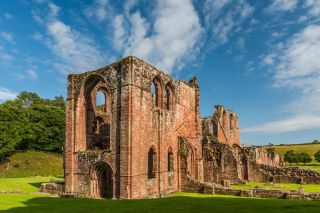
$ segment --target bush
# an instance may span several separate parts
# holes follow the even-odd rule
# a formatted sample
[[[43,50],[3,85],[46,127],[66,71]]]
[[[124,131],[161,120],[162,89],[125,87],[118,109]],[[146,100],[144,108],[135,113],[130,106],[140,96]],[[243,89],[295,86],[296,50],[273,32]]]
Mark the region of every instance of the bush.
[[[308,163],[312,161],[312,159],[308,153],[299,153],[300,157],[299,159],[301,160],[299,161],[304,163],[304,164]]]

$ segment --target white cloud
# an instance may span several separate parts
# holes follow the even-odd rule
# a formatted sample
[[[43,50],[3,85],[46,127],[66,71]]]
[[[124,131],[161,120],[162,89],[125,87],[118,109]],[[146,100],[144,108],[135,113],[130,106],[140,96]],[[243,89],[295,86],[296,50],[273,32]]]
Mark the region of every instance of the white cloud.
[[[309,14],[316,17],[320,17],[320,1],[318,0],[305,0],[305,7],[309,8]]]
[[[13,19],[14,18],[12,14],[7,12],[4,13],[4,18],[7,20]]]
[[[0,87],[0,100],[3,101],[15,99],[17,95],[17,93],[10,90],[6,88]]]
[[[33,79],[33,80],[38,78],[38,76],[37,72],[33,69],[28,69],[26,72],[29,78],[32,79]]]
[[[98,21],[101,22],[106,20],[111,14],[111,10],[109,6],[108,7],[109,3],[108,0],[95,0],[94,3],[85,9],[85,13],[87,17],[92,18],[97,18]]]
[[[47,6],[49,15],[44,18],[40,17],[37,13],[37,17],[41,20],[39,24],[45,27],[47,36],[37,33],[33,34],[33,39],[43,42],[57,58],[54,59],[53,66],[63,74],[70,73],[81,72],[98,68],[108,63],[106,59],[106,53],[100,51],[94,40],[88,36],[74,29],[58,19],[59,12],[61,9],[56,5],[52,3],[48,3]],[[24,75],[31,79],[37,79],[37,72],[33,69],[29,69]],[[96,1],[101,3],[104,1]],[[36,14],[33,13],[34,17]]]
[[[78,32],[74,30],[69,26],[58,20],[52,20],[47,25],[47,29],[50,39],[47,44],[49,48],[54,54],[60,58],[61,62],[58,62],[55,64],[58,69],[62,69],[64,73],[77,72],[81,72],[93,69],[103,65],[104,59],[103,53],[99,51],[93,40]]]
[[[13,43],[15,43],[12,35],[10,32],[6,32],[2,31],[4,32],[0,32],[0,37],[8,42]]]
[[[35,40],[39,41],[43,41],[43,35],[41,33],[37,32],[33,34],[32,38]]]
[[[267,7],[266,11],[270,12],[285,11],[293,11],[297,8],[298,0],[273,0],[272,4],[271,4]]]
[[[267,123],[247,128],[246,127],[245,132],[267,132],[272,133],[294,131],[315,128],[320,128],[320,44],[320,25],[311,25],[306,27],[301,32],[297,33],[283,45],[279,45],[270,55],[272,56],[272,63],[268,63],[273,67],[274,71],[273,78],[275,87],[288,89],[296,94],[296,99],[282,107],[291,115],[284,119]]]
[[[0,64],[6,64],[10,62],[13,58],[13,56],[8,53],[5,52],[3,47],[0,45]]]
[[[209,22],[209,19],[214,19],[219,16],[222,12],[223,7],[224,8],[234,0],[206,0],[204,3],[204,11],[206,15],[205,17],[207,22]]]
[[[48,6],[50,11],[50,15],[53,17],[57,16],[59,11],[60,11],[60,8],[54,4],[53,3],[49,3]]]
[[[218,0],[220,1],[212,0],[207,0],[204,5],[204,10],[206,22],[206,28],[210,31],[211,28],[213,34],[213,38],[218,44],[222,44],[226,43],[229,39],[230,35],[233,33],[241,30],[241,24],[247,20],[253,13],[254,9],[247,1],[243,0],[236,1],[224,0]],[[227,6],[229,7],[224,10]]]
[[[251,127],[242,129],[241,131],[244,132],[249,132],[270,133],[282,133],[296,131],[309,129],[320,128],[320,117],[309,115],[300,115],[298,116],[294,116],[287,119],[265,123],[264,124]]]
[[[195,54],[197,50],[196,45],[201,35],[202,29],[198,15],[190,0],[177,0],[173,1],[169,0],[158,0],[155,8],[152,13],[154,17],[154,22],[150,22],[142,16],[140,12],[134,12],[124,23],[124,17],[120,15],[115,18],[113,23],[115,28],[114,37],[115,48],[123,50],[123,55],[134,55],[153,63],[159,68],[169,72],[173,72],[173,69],[181,67],[183,63],[183,59],[188,56]],[[126,29],[125,24],[128,24],[127,31],[123,29]]]
[[[114,46],[117,51],[123,50],[122,49],[124,45],[125,39],[125,37],[127,32],[125,31],[124,24],[124,17],[121,15],[117,15],[114,19],[113,23],[114,31],[114,38],[113,36]]]

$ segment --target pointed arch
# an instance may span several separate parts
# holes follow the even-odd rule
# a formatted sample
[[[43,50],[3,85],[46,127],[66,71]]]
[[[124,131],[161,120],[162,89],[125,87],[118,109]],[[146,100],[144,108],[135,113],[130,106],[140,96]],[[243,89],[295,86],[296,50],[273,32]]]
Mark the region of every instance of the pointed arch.
[[[165,98],[164,96],[165,103],[165,107],[164,107],[166,110],[173,111],[174,101],[174,88],[171,82],[168,82],[165,87]]]
[[[163,108],[163,86],[161,78],[158,76],[157,76],[153,78],[152,83],[152,87],[151,92],[152,90],[152,99],[155,107]]]

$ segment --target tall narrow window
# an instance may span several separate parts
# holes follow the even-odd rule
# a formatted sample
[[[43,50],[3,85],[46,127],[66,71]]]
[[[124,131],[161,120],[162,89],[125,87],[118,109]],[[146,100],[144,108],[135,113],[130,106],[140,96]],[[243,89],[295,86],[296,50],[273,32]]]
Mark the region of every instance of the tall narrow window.
[[[152,147],[149,149],[148,156],[148,179],[150,179],[155,178],[156,164],[156,160],[154,147]]]
[[[152,89],[151,87],[152,93],[152,99],[155,104],[156,107],[162,107],[162,87],[161,80],[157,77],[156,76],[153,80],[152,85]]]
[[[174,169],[173,154],[171,147],[170,147],[168,151],[168,172],[172,172]]]
[[[102,90],[98,90],[96,94],[96,108],[100,111],[101,111],[105,112],[106,110],[106,98],[105,94]]]
[[[168,110],[172,111],[173,109],[173,97],[174,99],[173,90],[173,85],[172,87],[171,83],[167,83],[166,87],[165,88],[165,109]]]

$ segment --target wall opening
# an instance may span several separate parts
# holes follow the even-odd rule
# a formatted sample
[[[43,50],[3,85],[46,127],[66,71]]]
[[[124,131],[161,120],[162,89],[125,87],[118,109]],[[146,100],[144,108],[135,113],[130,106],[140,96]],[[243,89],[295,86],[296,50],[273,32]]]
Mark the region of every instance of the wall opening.
[[[91,197],[96,198],[105,198],[109,199],[113,198],[113,173],[112,169],[109,164],[105,163],[99,163],[92,167],[90,178],[90,193]]]
[[[173,89],[173,85],[172,87],[171,83],[167,83],[165,89],[165,98],[164,96],[165,104],[165,109],[171,111],[173,111],[173,104],[174,100]]]
[[[170,147],[168,151],[168,172],[172,172],[174,169],[174,161],[173,157],[174,159],[172,148]]]
[[[156,170],[156,153],[154,148],[153,146],[149,149],[148,156],[148,179],[150,179],[155,178]]]
[[[161,80],[157,77],[155,77],[152,82],[152,89],[151,87],[152,95],[152,100],[154,104],[154,106],[162,108],[162,91],[163,93],[162,88]]]
[[[97,89],[96,96],[96,109],[99,111],[106,112],[107,110],[107,98],[105,94],[102,90],[103,89],[99,89],[98,91]]]

